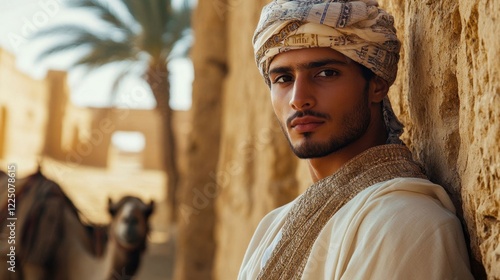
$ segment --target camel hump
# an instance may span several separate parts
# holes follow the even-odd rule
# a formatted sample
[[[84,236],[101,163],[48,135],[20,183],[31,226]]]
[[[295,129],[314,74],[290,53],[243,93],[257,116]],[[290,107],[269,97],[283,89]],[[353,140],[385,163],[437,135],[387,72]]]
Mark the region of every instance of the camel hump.
[[[30,205],[24,216],[19,218],[24,224],[20,236],[21,240],[19,248],[19,254],[23,257],[23,261],[35,264],[43,265],[47,265],[53,262],[63,230],[64,208],[67,207],[69,200],[58,184],[48,179],[39,171],[27,178],[20,197],[19,204]]]

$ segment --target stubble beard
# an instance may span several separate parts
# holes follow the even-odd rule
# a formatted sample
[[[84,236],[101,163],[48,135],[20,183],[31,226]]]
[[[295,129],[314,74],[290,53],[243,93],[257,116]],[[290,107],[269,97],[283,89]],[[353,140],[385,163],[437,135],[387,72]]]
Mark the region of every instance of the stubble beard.
[[[303,133],[301,136],[305,138],[301,144],[294,145],[292,142],[284,124],[280,122],[281,128],[285,135],[292,150],[296,156],[302,159],[317,158],[323,157],[339,151],[362,137],[366,132],[369,126],[371,119],[367,92],[365,92],[364,97],[355,107],[352,112],[342,119],[343,126],[343,130],[340,134],[335,132],[330,135],[327,140],[320,142],[312,140],[314,132],[308,133]]]

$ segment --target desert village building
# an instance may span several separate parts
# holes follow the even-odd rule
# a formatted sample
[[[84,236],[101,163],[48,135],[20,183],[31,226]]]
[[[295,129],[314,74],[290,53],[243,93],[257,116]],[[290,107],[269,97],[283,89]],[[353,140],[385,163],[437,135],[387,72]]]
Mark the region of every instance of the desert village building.
[[[36,80],[16,69],[14,56],[8,52],[0,49],[0,107],[0,158],[13,161],[17,160],[34,162],[38,161],[39,157],[48,156],[54,159],[65,162],[69,165],[81,164],[102,167],[106,167],[111,146],[111,138],[116,131],[129,131],[142,133],[145,139],[145,146],[142,152],[142,167],[150,169],[161,169],[162,156],[161,145],[160,121],[155,110],[143,110],[123,108],[101,108],[79,107],[71,103],[69,88],[67,84],[67,73],[62,71],[49,71],[44,80]]]

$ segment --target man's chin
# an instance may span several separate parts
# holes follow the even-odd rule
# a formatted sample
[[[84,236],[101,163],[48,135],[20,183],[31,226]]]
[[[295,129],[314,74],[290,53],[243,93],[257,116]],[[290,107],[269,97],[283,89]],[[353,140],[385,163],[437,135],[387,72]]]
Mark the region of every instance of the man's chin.
[[[306,144],[304,145],[299,145],[292,147],[292,150],[297,157],[301,159],[309,159],[325,157],[336,151],[329,145],[313,144]]]
[[[304,139],[300,143],[296,143],[293,145],[289,142],[291,148],[294,153],[298,158],[303,159],[308,159],[321,158],[330,155],[339,151],[350,145],[354,141],[333,141],[333,140],[326,142],[314,142],[310,139]]]

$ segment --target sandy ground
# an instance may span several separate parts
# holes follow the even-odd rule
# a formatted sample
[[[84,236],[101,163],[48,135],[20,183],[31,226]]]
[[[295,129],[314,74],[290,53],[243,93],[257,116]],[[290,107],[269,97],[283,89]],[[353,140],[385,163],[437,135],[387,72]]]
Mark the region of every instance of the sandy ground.
[[[95,223],[105,223],[109,221],[109,216],[107,211],[108,197],[115,201],[126,195],[134,195],[148,202],[152,199],[155,203],[155,211],[150,220],[152,230],[148,240],[148,247],[143,259],[138,273],[134,279],[141,280],[167,280],[172,278],[174,249],[175,242],[170,237],[167,225],[168,210],[164,203],[166,179],[163,172],[152,170],[143,170],[140,163],[140,159],[137,155],[129,154],[120,154],[116,152],[110,155],[111,162],[108,168],[97,168],[85,166],[70,166],[65,163],[47,159],[42,160],[42,172],[49,178],[57,182],[64,190],[83,214],[83,219]],[[35,168],[33,163],[16,162],[19,172],[19,177],[27,175]]]

